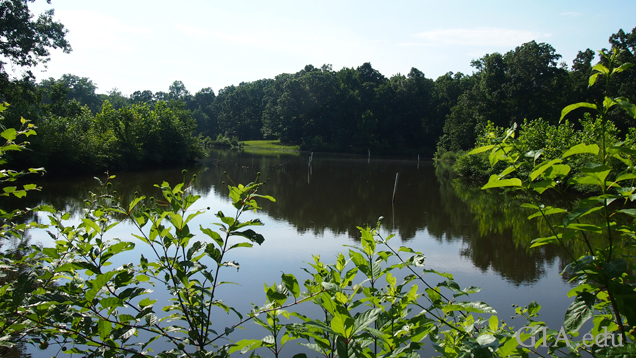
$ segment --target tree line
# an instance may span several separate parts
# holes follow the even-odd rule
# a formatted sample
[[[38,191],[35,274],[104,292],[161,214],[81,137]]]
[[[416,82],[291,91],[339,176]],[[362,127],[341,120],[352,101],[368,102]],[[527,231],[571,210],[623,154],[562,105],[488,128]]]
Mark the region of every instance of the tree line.
[[[579,52],[571,67],[560,61],[561,57],[550,44],[530,41],[504,54],[492,53],[472,61],[473,74],[449,72],[433,80],[417,69],[387,77],[367,63],[355,68],[343,68],[336,71],[328,64],[318,67],[309,64],[296,73],[283,73],[272,79],[265,79],[228,86],[216,92],[205,87],[192,95],[181,81],[176,81],[165,91],[138,90],[127,96],[114,89],[105,94],[97,94],[97,84],[88,78],[70,74],[38,81],[29,71],[20,79],[10,79],[4,67],[0,67],[0,99],[12,105],[5,115],[4,127],[17,126],[21,117],[29,118],[38,128],[39,135],[33,141],[34,155],[23,155],[19,159],[26,166],[44,166],[48,168],[81,167],[90,170],[151,165],[183,163],[204,155],[203,138],[233,138],[237,140],[278,139],[285,143],[298,144],[304,150],[379,154],[432,156],[437,153],[470,149],[489,121],[504,128],[516,122],[541,118],[553,124],[558,121],[560,111],[566,104],[593,100],[604,97],[596,88],[587,88],[596,53],[589,49]],[[611,47],[623,50],[619,61],[633,62],[636,48],[636,27],[630,32],[620,30],[609,38]],[[29,58],[30,48],[14,48],[10,51],[0,48],[5,56],[26,67],[48,60],[48,52],[37,52]],[[65,31],[62,25],[53,21],[49,12],[47,24],[53,24],[48,33],[57,34],[46,42],[30,37],[44,49],[59,48],[70,51],[70,46],[64,39]],[[628,96],[636,87],[636,68],[621,72],[610,90],[612,96]],[[611,117],[622,131],[634,124]],[[26,8],[27,2],[3,1],[2,7],[9,3]],[[582,113],[574,112],[572,118]]]

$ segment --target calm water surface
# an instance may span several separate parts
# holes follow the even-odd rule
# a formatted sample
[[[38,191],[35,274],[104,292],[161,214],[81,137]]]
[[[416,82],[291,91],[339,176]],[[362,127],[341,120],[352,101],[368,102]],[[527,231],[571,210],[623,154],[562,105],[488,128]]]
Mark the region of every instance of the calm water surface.
[[[540,317],[551,327],[560,327],[566,310],[572,300],[565,295],[571,286],[558,274],[563,265],[563,254],[553,247],[529,249],[529,241],[540,234],[528,221],[518,202],[508,199],[499,193],[482,191],[477,187],[454,181],[447,170],[436,167],[430,162],[407,159],[373,158],[315,153],[312,165],[308,167],[308,153],[255,154],[236,151],[214,151],[207,161],[188,169],[188,175],[197,174],[194,184],[195,192],[203,197],[193,207],[198,210],[209,210],[189,227],[210,227],[215,220],[214,213],[220,210],[229,216],[235,212],[227,197],[227,186],[223,182],[247,183],[254,180],[258,171],[266,184],[260,192],[276,197],[276,203],[262,202],[263,210],[247,217],[259,217],[266,225],[253,228],[265,236],[265,241],[261,247],[232,251],[230,259],[240,262],[240,270],[225,269],[223,280],[239,282],[241,286],[227,285],[221,287],[223,299],[242,312],[250,311],[251,303],[264,304],[263,283],[280,282],[281,272],[296,274],[300,282],[306,277],[300,269],[317,254],[327,263],[335,262],[337,253],[348,251],[343,245],[359,245],[357,226],[372,225],[383,215],[382,234],[396,233],[393,246],[405,245],[426,254],[426,267],[453,274],[460,287],[477,286],[484,289],[467,299],[487,302],[498,311],[500,317],[519,327],[523,322],[510,321],[514,304],[525,305],[534,300],[543,306]],[[25,207],[47,202],[79,216],[88,191],[98,189],[93,178],[51,179],[42,183],[42,193],[31,194],[21,202]],[[166,181],[174,185],[183,179],[180,169],[117,173],[113,186],[120,196],[130,197],[135,193],[158,197],[161,193],[153,185]],[[246,330],[233,334],[232,339],[261,338],[266,335],[248,322]],[[31,231],[31,243],[52,244],[47,234],[42,231]],[[113,237],[130,240],[131,227],[121,224],[114,230]],[[221,313],[218,329],[237,321],[235,317]],[[133,253],[119,260],[137,262],[143,244],[139,243]],[[394,205],[392,199],[396,173],[400,175]],[[168,293],[157,291],[154,298],[169,299]],[[37,357],[44,353],[30,348],[31,355]],[[285,347],[290,357],[297,347]],[[431,282],[440,281],[431,276]]]

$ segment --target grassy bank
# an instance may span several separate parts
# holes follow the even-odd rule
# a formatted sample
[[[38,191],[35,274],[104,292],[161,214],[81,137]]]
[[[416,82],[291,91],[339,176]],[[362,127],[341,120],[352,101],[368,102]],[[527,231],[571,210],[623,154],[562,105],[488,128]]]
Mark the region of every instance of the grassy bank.
[[[245,149],[263,149],[270,150],[291,151],[298,151],[300,146],[296,145],[286,144],[280,142],[280,140],[251,140],[242,142]]]

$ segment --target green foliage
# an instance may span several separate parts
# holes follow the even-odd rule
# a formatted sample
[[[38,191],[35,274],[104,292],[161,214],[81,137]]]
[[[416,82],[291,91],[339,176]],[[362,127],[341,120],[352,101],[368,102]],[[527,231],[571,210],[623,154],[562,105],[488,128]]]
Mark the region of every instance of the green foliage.
[[[575,299],[565,316],[564,328],[566,333],[576,336],[583,323],[591,319],[595,325],[591,333],[594,337],[605,330],[620,336],[626,347],[597,350],[599,344],[587,346],[580,344],[570,347],[573,355],[584,351],[596,350],[596,356],[609,356],[615,354],[627,354],[634,351],[634,332],[631,328],[636,322],[633,306],[636,301],[636,286],[633,280],[634,261],[629,251],[633,250],[636,228],[633,223],[634,211],[629,204],[636,200],[634,161],[636,153],[633,143],[617,142],[615,138],[616,129],[606,118],[612,106],[620,106],[632,118],[636,118],[634,107],[625,97],[611,98],[606,96],[600,103],[577,103],[563,108],[561,119],[577,108],[588,108],[597,113],[598,120],[584,122],[590,141],[580,141],[573,146],[562,138],[557,147],[551,145],[550,136],[542,143],[547,150],[528,150],[527,141],[516,139],[514,126],[503,136],[492,135],[493,144],[475,149],[468,154],[478,154],[490,151],[489,159],[492,166],[503,162],[504,168],[497,174],[493,174],[482,189],[502,187],[523,191],[532,196],[532,202],[522,205],[534,211],[527,219],[542,218],[550,228],[550,236],[534,239],[532,247],[553,244],[564,246],[572,260],[563,273],[579,284],[570,293]],[[584,197],[573,207],[552,207],[544,205],[541,195],[550,189],[560,191],[574,185],[594,188],[595,194]],[[629,67],[618,62],[619,51],[600,52],[607,65],[597,64],[589,81],[590,87],[603,78],[607,89],[613,75]],[[569,248],[576,241],[583,243],[587,249],[583,256],[575,257]],[[549,338],[544,331],[543,339],[557,342],[562,332],[549,332]],[[572,147],[563,148],[566,143]]]
[[[240,321],[243,316],[217,298],[217,289],[226,282],[220,281],[220,271],[226,267],[239,268],[239,263],[228,259],[228,253],[235,249],[263,243],[263,237],[248,227],[262,225],[258,219],[241,221],[243,211],[258,209],[256,198],[274,200],[257,192],[261,184],[256,182],[246,185],[230,186],[230,196],[237,211],[234,216],[226,216],[221,212],[217,212],[219,231],[200,227],[201,232],[211,240],[195,241],[194,229],[188,223],[204,211],[190,212],[199,196],[189,194],[190,186],[182,183],[172,187],[165,183],[156,186],[162,191],[162,201],[137,197],[125,206],[106,190],[113,175],[104,182],[103,193],[92,193],[85,215],[76,226],[65,224],[70,217],[45,206],[39,210],[48,212],[56,247],[47,248],[33,247],[32,257],[36,258],[24,281],[8,290],[2,313],[8,312],[21,323],[3,333],[3,342],[11,344],[13,332],[31,333],[30,342],[47,346],[51,340],[62,345],[64,351],[92,356],[147,356],[153,341],[164,338],[174,346],[166,355],[208,357],[223,353],[227,348],[217,347],[217,341],[231,332],[232,328],[215,327],[215,313],[234,311]],[[111,231],[127,216],[137,229],[136,242],[125,241],[112,237]],[[117,256],[133,249],[140,243],[147,247],[137,264],[128,263],[116,268],[110,266]],[[150,295],[153,287],[169,290],[173,296],[170,302],[158,304]],[[135,338],[141,333],[151,338],[141,344]]]
[[[195,136],[196,124],[188,111],[178,107],[171,108],[164,102],[158,102],[152,110],[147,104],[136,104],[115,110],[107,100],[99,113],[93,115],[87,106],[81,107],[74,116],[60,116],[52,115],[39,122],[40,136],[34,143],[35,156],[21,156],[22,161],[32,165],[52,167],[57,172],[72,169],[76,171],[89,171],[122,168],[181,164],[205,156],[200,138]]]
[[[253,149],[269,150],[292,151],[296,151],[300,148],[298,146],[281,143],[280,140],[254,140],[252,141],[246,141],[242,142],[244,145],[246,150],[250,149],[250,147]]]
[[[484,314],[496,313],[494,309],[482,302],[463,301],[458,299],[479,291],[475,286],[461,289],[450,274],[423,269],[425,258],[423,254],[403,246],[396,250],[387,243],[394,235],[384,238],[379,234],[380,221],[375,228],[360,228],[361,246],[351,246],[346,256],[340,253],[335,264],[325,264],[316,255],[307,272],[311,277],[303,283],[307,292],[301,292],[296,277],[283,274],[281,284],[264,287],[268,299],[265,307],[255,307],[253,314],[258,314],[264,309],[272,310],[267,321],[256,321],[271,334],[261,340],[241,340],[230,351],[246,352],[265,345],[276,356],[285,355],[280,351],[286,343],[294,339],[304,341],[303,345],[326,357],[416,357],[428,338],[439,352],[448,358],[469,355],[495,356],[500,346],[498,339],[512,338],[512,331],[505,325],[499,326],[497,317],[481,318]],[[325,317],[317,318],[286,311],[286,308],[307,300],[321,308]],[[428,276],[442,276],[445,280],[433,286],[429,283]],[[298,321],[284,324],[276,318],[281,315]],[[407,275],[394,275],[392,271],[407,270]]]
[[[230,138],[230,137],[224,135],[219,133],[215,141],[211,141],[210,143],[212,146],[219,147],[224,148],[222,147],[231,148],[240,146],[240,143],[238,142],[238,138],[234,136]]]
[[[54,10],[49,10],[40,15],[35,19],[27,4],[36,0],[3,0],[0,4],[0,11],[3,15],[0,19],[0,29],[3,40],[0,44],[0,53],[3,58],[18,66],[32,67],[40,63],[47,62],[50,56],[50,49],[60,49],[67,53],[71,52],[71,47],[65,37],[67,31],[61,23],[53,20]],[[0,71],[5,76],[5,62],[0,62]]]
[[[612,122],[608,121],[603,122],[600,117],[594,118],[587,112],[583,119],[579,120],[579,129],[575,129],[574,125],[566,119],[557,125],[553,125],[542,119],[531,121],[525,120],[515,132],[515,149],[528,155],[538,161],[556,159],[569,148],[579,143],[596,143],[600,145],[602,141],[602,132],[606,143],[616,144],[620,142],[620,132]],[[491,162],[494,158],[486,149],[478,153],[474,151],[469,155],[465,153],[460,155],[455,162],[454,167],[458,174],[467,177],[488,177],[504,169],[504,162],[492,167]],[[490,145],[496,145],[505,135],[505,129],[488,122],[477,139],[476,146],[483,149]],[[570,159],[571,175],[578,173],[589,161],[594,160],[590,154]],[[635,145],[632,137],[626,137],[622,144],[628,147]],[[517,170],[526,175],[530,167],[520,166]],[[617,159],[611,158],[612,163],[619,168],[622,164]]]
[[[489,120],[497,126],[506,127],[523,119],[546,118],[556,118],[559,110],[569,100],[562,94],[567,93],[566,89],[568,72],[561,66],[557,66],[560,56],[551,45],[532,41],[519,46],[503,55],[498,53],[488,54],[471,64],[477,69],[472,87],[459,96],[457,103],[452,109],[446,120],[444,127],[444,136],[439,148],[452,151],[467,150],[473,146],[477,137]]]
[[[21,141],[23,136],[27,138],[36,134],[34,125],[23,118],[21,120],[22,127],[18,129],[12,128],[8,128],[2,131],[0,135],[5,142],[0,148],[0,181],[1,189],[0,196],[13,196],[20,198],[26,196],[28,191],[41,189],[33,184],[17,184],[18,179],[27,174],[41,173],[45,172],[43,168],[32,168],[27,171],[18,171],[11,169],[5,168],[7,161],[5,158],[8,153],[13,152],[18,152],[24,149],[29,142]],[[11,236],[15,238],[20,238],[27,228],[35,226],[28,224],[20,224],[16,222],[18,217],[25,214],[28,210],[14,210],[10,212],[0,209],[0,219],[1,225],[0,232],[0,236],[5,237]],[[4,112],[9,105],[5,103],[0,105],[0,113]],[[5,242],[0,241],[0,248]]]

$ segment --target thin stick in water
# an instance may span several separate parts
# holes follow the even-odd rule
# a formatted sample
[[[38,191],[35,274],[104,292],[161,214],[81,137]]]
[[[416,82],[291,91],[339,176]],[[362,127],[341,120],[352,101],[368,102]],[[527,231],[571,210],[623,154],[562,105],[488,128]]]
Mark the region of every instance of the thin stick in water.
[[[399,173],[396,173],[395,183],[394,185],[394,189],[393,193],[392,202],[395,202],[395,198],[398,182]]]

